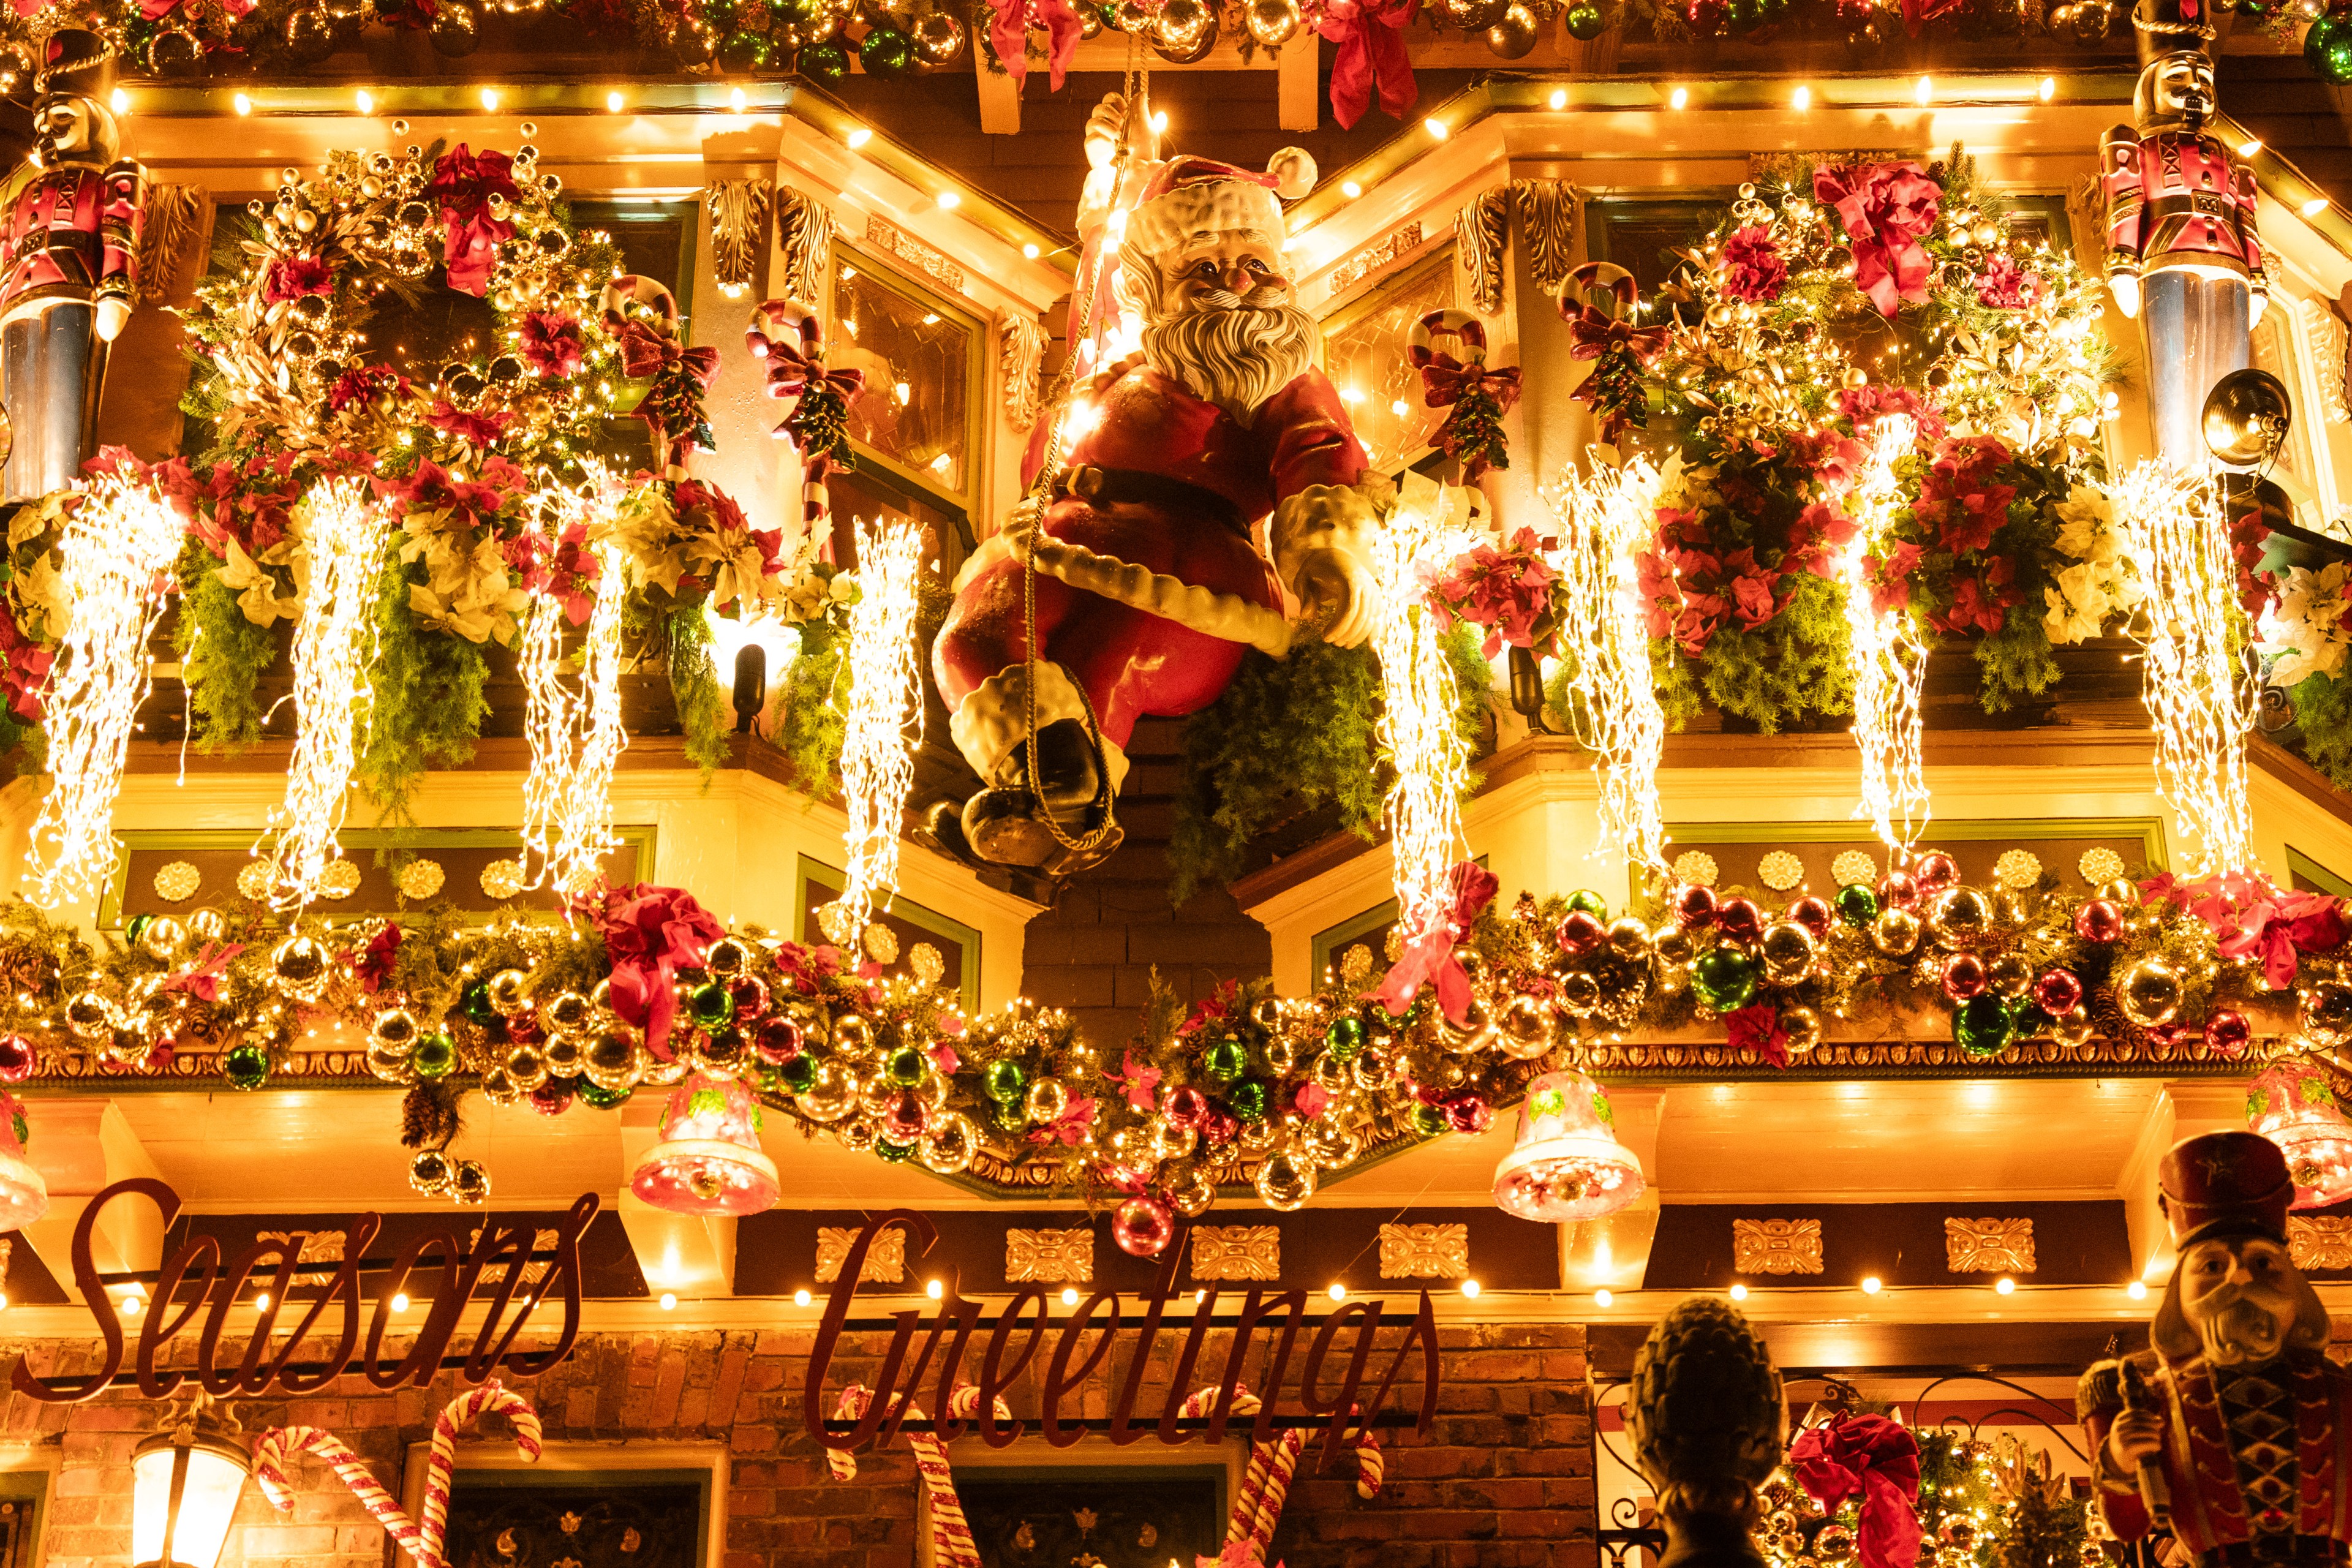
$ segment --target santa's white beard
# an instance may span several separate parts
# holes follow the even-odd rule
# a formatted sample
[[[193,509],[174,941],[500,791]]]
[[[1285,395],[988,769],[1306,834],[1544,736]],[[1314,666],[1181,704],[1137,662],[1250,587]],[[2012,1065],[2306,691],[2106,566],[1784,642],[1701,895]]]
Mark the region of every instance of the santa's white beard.
[[[1245,298],[1218,292],[1193,307],[1162,316],[1142,331],[1140,343],[1145,361],[1248,427],[1264,403],[1311,366],[1318,328],[1314,317],[1288,300],[1287,290],[1267,287]]]

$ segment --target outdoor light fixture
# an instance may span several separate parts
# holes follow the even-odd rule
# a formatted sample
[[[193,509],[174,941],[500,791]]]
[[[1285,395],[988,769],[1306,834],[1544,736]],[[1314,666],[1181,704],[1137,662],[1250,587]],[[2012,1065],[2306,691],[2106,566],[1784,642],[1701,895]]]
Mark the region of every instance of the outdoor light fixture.
[[[200,1395],[184,1410],[167,1415],[168,1426],[143,1440],[133,1452],[133,1509],[131,1557],[135,1568],[216,1568],[249,1468],[248,1454],[236,1424],[218,1410],[209,1396]]]

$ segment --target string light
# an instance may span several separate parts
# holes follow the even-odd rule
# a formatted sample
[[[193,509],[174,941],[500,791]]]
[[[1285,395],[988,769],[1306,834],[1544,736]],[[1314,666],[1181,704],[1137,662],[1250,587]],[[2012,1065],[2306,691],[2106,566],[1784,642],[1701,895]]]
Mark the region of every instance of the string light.
[[[237,92],[233,97],[232,102],[235,112],[240,117],[248,115],[252,112],[253,104],[249,96],[243,92]]]
[[[363,89],[356,91],[355,100],[359,111],[362,114],[372,113],[374,107],[374,101],[372,94]]]
[[[2145,626],[2136,616],[2132,632],[2144,647],[2143,700],[2157,734],[2156,771],[2158,793],[2177,812],[2195,846],[2189,873],[2192,878],[2253,868],[2247,747],[2258,704],[2259,690],[2241,654],[2234,567],[2217,489],[2206,475],[2150,460],[2125,474],[2113,499],[2118,534],[2141,591]]]
[[[1371,644],[1381,672],[1383,705],[1376,737],[1395,772],[1383,813],[1391,836],[1392,876],[1401,928],[1409,940],[1445,921],[1450,913],[1448,874],[1462,839],[1459,800],[1468,774],[1468,746],[1456,725],[1457,692],[1453,670],[1443,650],[1436,618],[1426,607],[1416,565],[1423,561],[1445,561],[1444,510],[1406,501],[1371,538]]]
[[[59,542],[59,595],[68,617],[44,697],[51,782],[32,830],[27,893],[34,903],[51,909],[94,895],[115,865],[111,819],[140,708],[151,686],[147,647],[163,612],[170,572],[184,537],[184,521],[152,484],[116,475],[100,476],[67,511]]]
[[[1811,99],[1810,86],[1801,85],[1795,89],[1792,100],[1792,107],[1799,112],[1804,112],[1810,109]]]
[[[606,106],[609,112],[619,112],[624,106],[625,100],[624,96],[619,90],[611,90],[606,97]]]
[[[2056,82],[2054,77],[2046,76],[2040,79],[2037,89],[2037,96],[2042,102],[2048,103],[2053,100],[2056,89]]]
[[[858,597],[849,607],[845,658],[849,675],[840,766],[841,787],[849,820],[845,840],[845,887],[838,900],[844,929],[855,934],[869,921],[877,894],[885,900],[896,893],[904,805],[913,781],[913,763],[922,733],[923,706],[914,631],[922,548],[919,528],[904,518],[870,522],[857,520]]]
[[[1677,86],[1672,89],[1669,98],[1669,107],[1675,110],[1681,110],[1686,108],[1689,97],[1687,88]]]
[[[1914,844],[1929,819],[1928,792],[1924,773],[1922,695],[1927,651],[1908,608],[1878,609],[1870,569],[1902,500],[1893,465],[1912,449],[1917,437],[1914,421],[1905,415],[1887,415],[1876,421],[1871,455],[1853,489],[1855,531],[1840,562],[1849,631],[1849,664],[1853,679],[1853,733],[1860,755],[1862,801],[1854,815],[1868,816],[1880,841],[1899,856]]]
[[[1659,476],[1644,458],[1621,470],[1601,468],[1546,491],[1544,497],[1562,528],[1554,563],[1561,580],[1554,602],[1562,607],[1560,646],[1572,671],[1577,700],[1570,705],[1569,721],[1578,741],[1600,758],[1600,850],[1620,852],[1629,865],[1665,871],[1664,823],[1657,782],[1666,725],[1653,677],[1635,559],[1650,536]]]
[[[283,808],[270,813],[264,836],[272,831],[270,903],[280,910],[304,908],[318,895],[325,871],[337,858],[348,791],[373,702],[370,680],[378,647],[376,609],[378,580],[390,529],[386,512],[371,503],[362,480],[344,477],[317,486],[294,510],[298,581],[306,580],[290,653],[297,727]]]
[[[532,887],[547,881],[567,894],[583,889],[597,872],[602,857],[618,843],[612,822],[611,786],[619,754],[626,746],[620,692],[625,566],[621,546],[608,537],[619,489],[600,471],[587,489],[542,495],[540,515],[554,520],[558,540],[576,523],[592,545],[599,573],[579,658],[581,672],[576,691],[562,679],[563,609],[556,595],[539,595],[524,616],[519,662],[526,694],[525,729],[532,760],[525,783],[520,837],[541,861]]]

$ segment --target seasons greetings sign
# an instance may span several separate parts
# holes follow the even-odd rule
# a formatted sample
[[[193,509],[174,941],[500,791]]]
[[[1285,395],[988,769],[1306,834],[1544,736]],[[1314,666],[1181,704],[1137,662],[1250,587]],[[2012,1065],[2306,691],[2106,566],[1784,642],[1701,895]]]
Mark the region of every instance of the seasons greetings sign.
[[[1118,1293],[1098,1291],[1055,1323],[1045,1286],[1025,1287],[992,1320],[960,1292],[957,1269],[944,1268],[936,1309],[896,1310],[886,1321],[854,1318],[856,1285],[877,1237],[899,1226],[928,1253],[938,1236],[928,1217],[900,1209],[868,1223],[847,1252],[820,1322],[804,1376],[804,1424],[817,1443],[840,1451],[890,1442],[900,1430],[929,1430],[944,1441],[974,1430],[993,1447],[1017,1441],[1031,1423],[994,1415],[1000,1395],[1030,1384],[1038,1391],[1036,1427],[1049,1445],[1066,1447],[1095,1428],[1120,1446],[1152,1436],[1172,1447],[1204,1431],[1213,1444],[1224,1438],[1251,1355],[1264,1352],[1251,1440],[1264,1443],[1276,1426],[1323,1430],[1327,1458],[1380,1411],[1416,1362],[1420,1398],[1416,1427],[1425,1432],[1436,1415],[1439,1360],[1433,1310],[1425,1289],[1409,1316],[1389,1315],[1381,1300],[1350,1301],[1310,1321],[1306,1291],[1249,1288],[1236,1307],[1213,1287],[1195,1293],[1188,1321],[1170,1322],[1182,1236],[1165,1251],[1154,1286],[1130,1309]],[[351,1373],[382,1389],[426,1385],[445,1368],[478,1385],[495,1375],[532,1378],[568,1358],[582,1329],[581,1241],[600,1204],[585,1194],[550,1227],[545,1215],[486,1215],[478,1227],[426,1226],[386,1258],[368,1256],[383,1223],[373,1213],[343,1223],[344,1254],[323,1291],[298,1304],[298,1276],[323,1270],[321,1259],[302,1259],[308,1231],[262,1237],[231,1257],[211,1235],[192,1236],[165,1258],[132,1341],[109,1289],[129,1278],[98,1270],[90,1241],[113,1204],[151,1202],[167,1233],[182,1205],[166,1184],[144,1177],[114,1184],[87,1205],[73,1233],[71,1268],[105,1351],[100,1365],[79,1377],[40,1377],[22,1356],[11,1373],[15,1389],[41,1403],[81,1403],[120,1384],[161,1400],[193,1385],[218,1397],[309,1394]],[[891,1338],[857,1420],[827,1420],[839,1394],[827,1388],[844,1332],[887,1328]],[[1083,1418],[1077,1405],[1124,1336],[1130,1350],[1107,1420]],[[1137,1409],[1162,1334],[1181,1335],[1157,1413]],[[929,1386],[929,1409],[946,1413],[950,1392],[966,1382],[980,1394],[971,1421],[913,1417]],[[558,1314],[552,1342],[518,1350],[518,1338],[540,1312]],[[267,1297],[239,1337],[228,1334],[230,1309],[259,1291]],[[393,1322],[398,1298],[425,1299],[425,1321],[415,1328]],[[1186,1389],[1213,1388],[1198,1418],[1182,1413]],[[161,1365],[193,1331],[193,1366]],[[413,1333],[403,1352],[386,1352],[387,1336]],[[1231,1331],[1220,1356],[1210,1346],[1216,1329]],[[459,1330],[474,1305],[481,1311],[467,1338]]]

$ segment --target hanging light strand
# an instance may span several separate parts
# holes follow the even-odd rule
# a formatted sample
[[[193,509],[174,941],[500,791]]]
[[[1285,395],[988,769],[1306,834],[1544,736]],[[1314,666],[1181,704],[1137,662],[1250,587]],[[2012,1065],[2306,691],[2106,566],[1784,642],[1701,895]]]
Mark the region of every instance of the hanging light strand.
[[[542,513],[554,522],[553,538],[561,540],[572,523],[583,523],[598,568],[580,655],[577,687],[563,679],[563,628],[567,618],[558,595],[537,595],[523,622],[520,663],[526,695],[525,729],[532,760],[525,783],[521,837],[537,860],[530,886],[551,885],[568,896],[584,893],[592,885],[605,854],[619,843],[614,828],[610,791],[619,755],[627,743],[620,700],[622,609],[625,596],[623,551],[609,536],[618,490],[600,475],[582,492],[556,492]]]
[[[1889,524],[1902,500],[1894,465],[1916,445],[1916,425],[1906,415],[1889,415],[1875,423],[1871,453],[1853,494],[1855,531],[1840,562],[1849,632],[1849,664],[1853,679],[1853,732],[1860,756],[1861,802],[1854,815],[1870,818],[1875,834],[1898,861],[1906,856],[1930,819],[1929,795],[1924,773],[1922,700],[1927,652],[1914,616],[1905,607],[1880,608],[1875,600],[1873,565],[1887,542]]]
[[[921,742],[923,712],[915,626],[923,544],[920,528],[907,519],[886,519],[872,522],[857,520],[858,597],[849,609],[845,649],[848,676],[845,730],[839,768],[848,822],[845,841],[845,884],[833,926],[853,936],[865,929],[877,905],[896,894],[904,807],[912,786],[914,755]]]
[[[184,535],[183,519],[152,485],[112,474],[94,480],[65,519],[59,544],[61,595],[68,617],[45,693],[49,786],[33,827],[26,881],[28,898],[45,909],[89,899],[110,873],[115,857],[110,826],[141,704],[151,686],[147,649],[170,588],[168,574]]]
[[[280,910],[305,907],[318,895],[326,868],[337,858],[348,790],[373,700],[370,683],[379,643],[374,618],[378,577],[389,535],[388,517],[369,500],[364,481],[344,477],[314,488],[293,511],[298,550],[296,576],[302,604],[290,648],[297,728],[283,809],[271,812],[266,834],[272,833],[270,903]]]
[[[1382,673],[1382,712],[1376,727],[1376,739],[1396,774],[1385,802],[1384,819],[1389,830],[1400,928],[1409,937],[1433,929],[1451,914],[1448,873],[1463,844],[1459,801],[1467,779],[1470,746],[1456,724],[1459,697],[1454,673],[1443,649],[1438,621],[1424,604],[1419,564],[1444,560],[1448,534],[1439,510],[1407,502],[1372,534],[1370,564],[1376,587],[1370,641]]]
[[[1649,646],[1635,563],[1652,527],[1659,476],[1645,459],[1636,459],[1623,469],[1600,468],[1592,476],[1570,479],[1544,495],[1562,530],[1555,563],[1561,579],[1555,601],[1562,609],[1560,644],[1572,673],[1573,699],[1568,717],[1576,740],[1601,757],[1599,854],[1621,854],[1630,866],[1665,875],[1664,830],[1657,781],[1666,725],[1650,668]]]
[[[2143,621],[2135,619],[2134,635],[2144,649],[2143,699],[2156,731],[2158,792],[2176,811],[2195,845],[2191,876],[2254,869],[2248,773],[2248,736],[2254,723],[2259,692],[2245,658],[2236,608],[2236,584],[2220,496],[2210,476],[2147,460],[2126,473],[2116,488],[2114,509],[2123,546],[2142,592]]]

